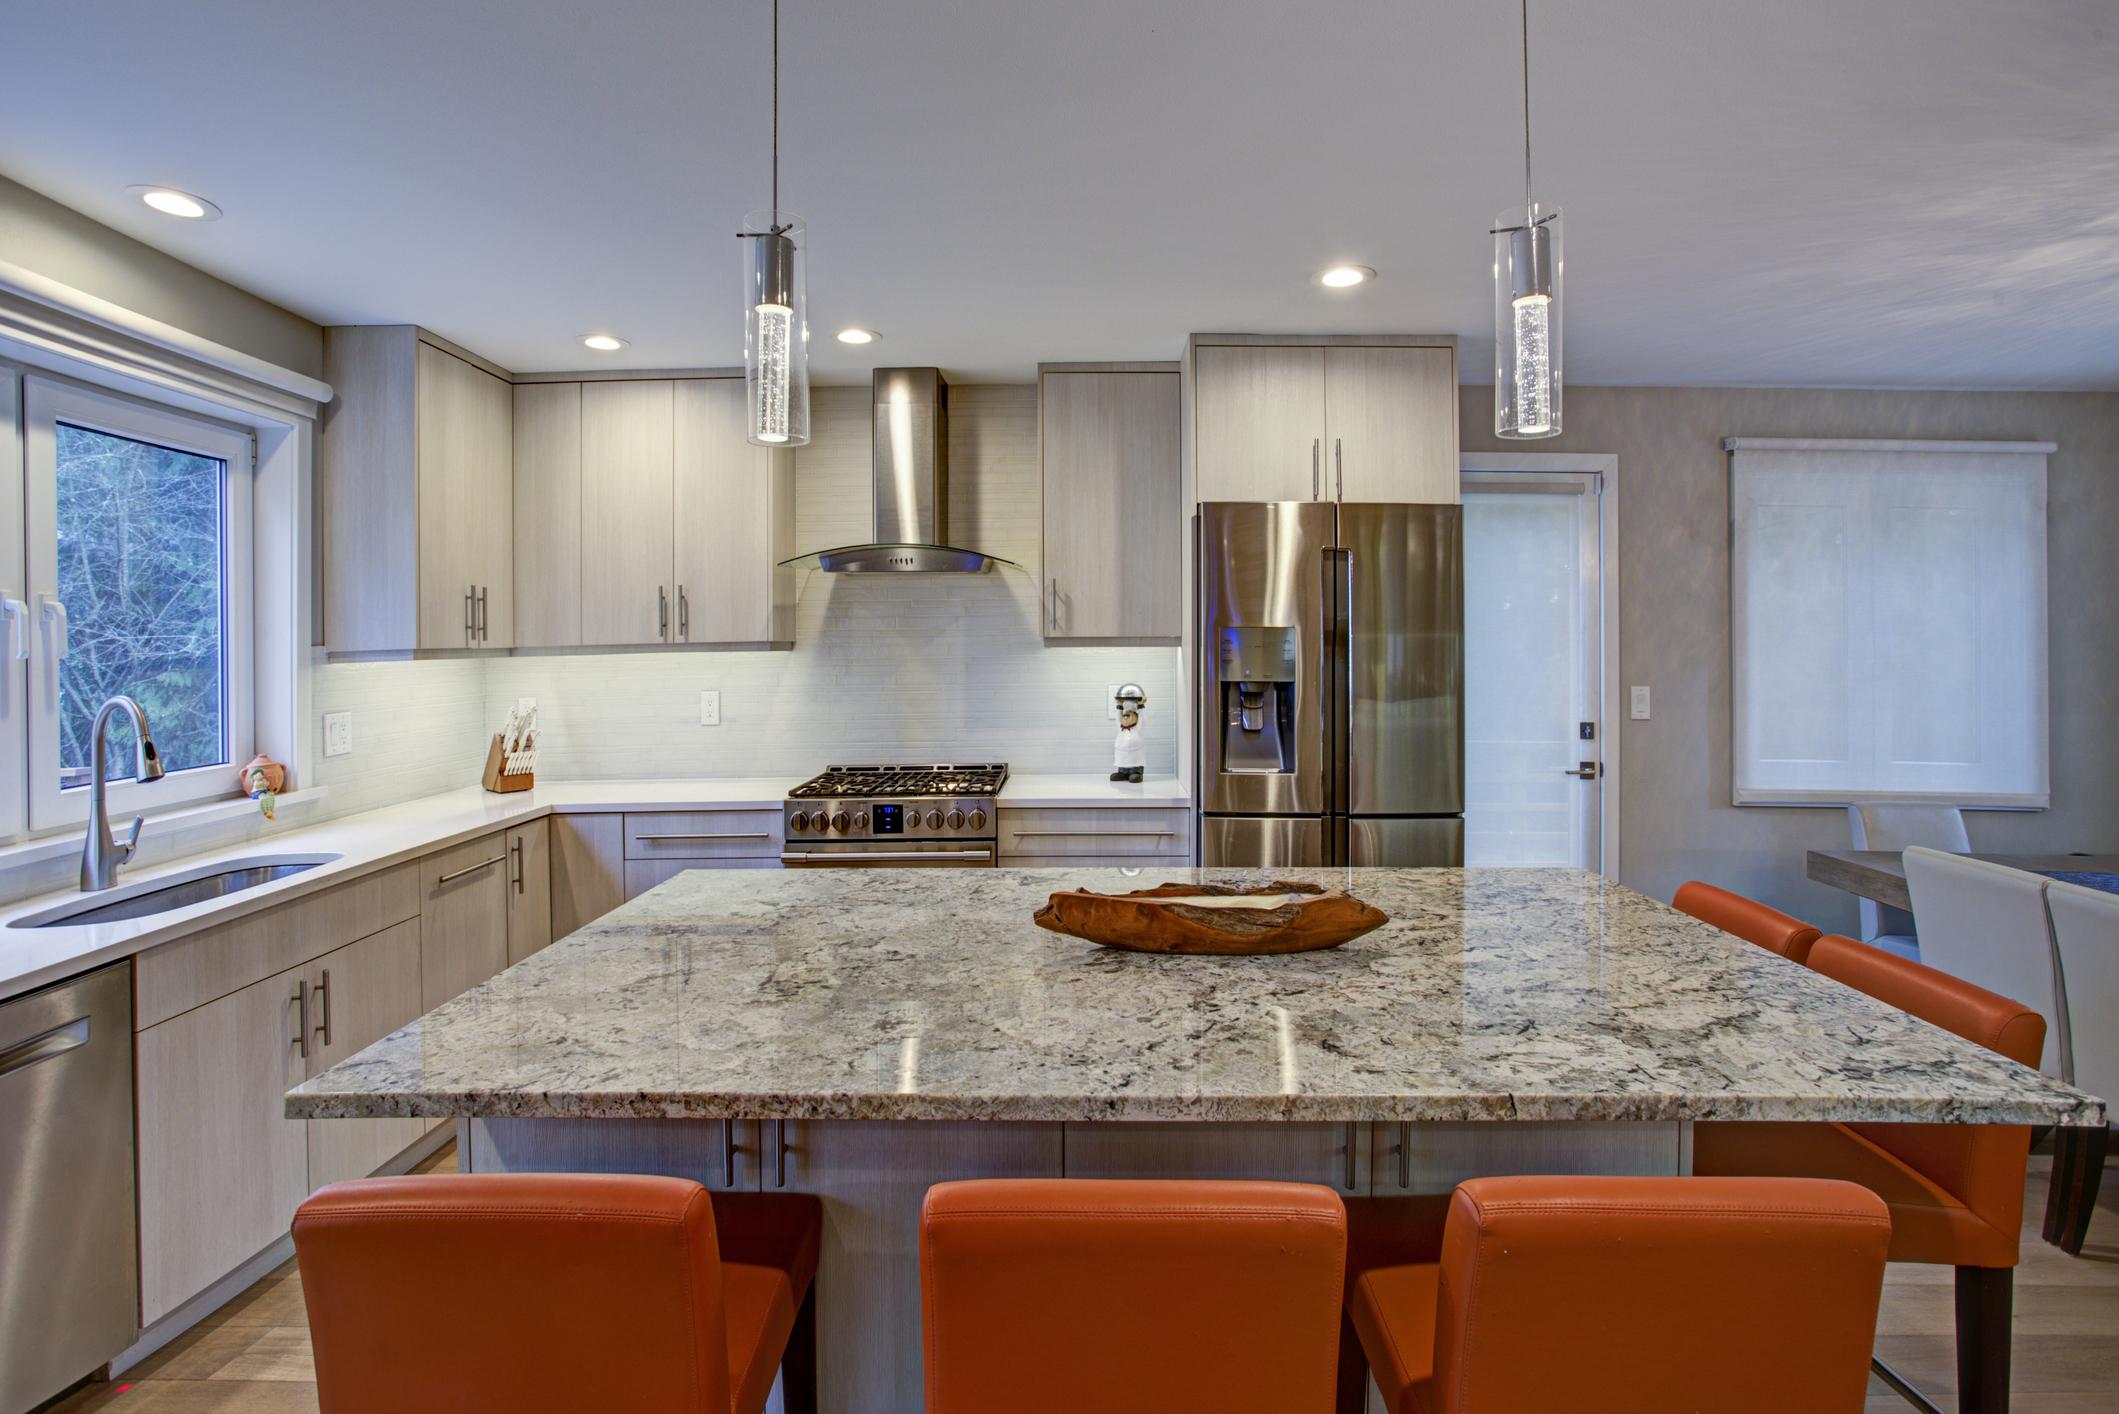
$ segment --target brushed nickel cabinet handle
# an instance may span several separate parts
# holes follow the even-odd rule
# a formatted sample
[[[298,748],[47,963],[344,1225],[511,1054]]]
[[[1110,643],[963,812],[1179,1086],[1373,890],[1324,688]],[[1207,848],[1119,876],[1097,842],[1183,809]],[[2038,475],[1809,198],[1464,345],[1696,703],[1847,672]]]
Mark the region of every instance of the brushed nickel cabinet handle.
[[[678,637],[689,642],[689,624],[688,595],[685,587],[681,583],[677,588],[678,622]]]
[[[489,638],[489,586],[479,586],[477,593],[477,637],[483,642]]]
[[[733,1119],[723,1119],[722,1124],[722,1141],[724,1165],[724,1187],[733,1189],[735,1185],[735,1160],[736,1150]]]
[[[323,1044],[328,1047],[331,1043],[330,975],[329,969],[323,969],[319,983],[315,990],[319,1000],[322,1020],[315,1033],[320,1037]]]
[[[1400,1189],[1409,1189],[1411,1180],[1410,1145],[1412,1127],[1410,1122],[1400,1122],[1398,1129],[1397,1182]]]
[[[658,585],[658,636],[664,640],[669,638],[670,621],[669,610],[669,595],[666,587]]]
[[[476,639],[476,584],[467,587],[465,599],[465,617],[464,628],[467,642]]]
[[[776,1120],[774,1145],[775,1151],[775,1188],[786,1188],[786,1157],[789,1151],[786,1135],[786,1120]]]
[[[1342,439],[1334,438],[1335,477],[1335,499],[1343,500],[1343,456]]]
[[[297,982],[297,990],[290,1000],[297,1007],[297,1023],[293,1040],[293,1044],[299,1055],[306,1060],[309,1056],[308,1037],[309,1033],[308,1018],[308,986],[306,980]]]
[[[773,838],[769,832],[695,833],[670,833],[640,834],[633,837],[637,842],[717,840],[762,839]]]
[[[509,852],[512,857],[512,882],[518,895],[525,893],[524,880],[525,871],[523,855],[524,843],[519,836],[510,845]]]
[[[446,883],[505,861],[507,855],[501,854],[481,861],[457,870],[440,875],[436,879],[436,885]]]
[[[1321,439],[1313,438],[1313,482],[1312,497],[1313,501],[1321,499]]]
[[[1346,1157],[1344,1186],[1348,1192],[1356,1191],[1358,1181],[1357,1166],[1357,1124],[1347,1122],[1344,1126]]]
[[[0,1075],[11,1073],[85,1045],[90,1038],[90,1018],[82,1017],[0,1050]]]
[[[1056,577],[1050,580],[1050,588],[1049,631],[1054,634],[1059,633],[1059,594],[1057,581]]]

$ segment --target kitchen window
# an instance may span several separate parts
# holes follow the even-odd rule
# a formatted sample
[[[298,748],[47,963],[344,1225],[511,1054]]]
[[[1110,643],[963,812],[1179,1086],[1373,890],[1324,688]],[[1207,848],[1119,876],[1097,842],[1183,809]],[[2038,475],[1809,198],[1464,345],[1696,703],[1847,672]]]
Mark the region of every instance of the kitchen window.
[[[105,736],[111,813],[147,811],[236,794],[235,768],[254,754],[250,602],[252,440],[247,430],[33,373],[22,379],[22,607],[9,604],[11,648],[23,667],[24,711],[11,714],[6,753],[21,753],[29,830],[78,824],[87,816],[95,714],[109,696],[127,694],[143,706],[167,775],[152,784],[134,781],[135,748],[129,719],[114,716]]]
[[[1735,804],[1836,804],[1864,801],[1929,801],[1993,807],[2043,807],[2049,802],[2046,559],[2046,458],[2053,444],[1826,441],[1730,438],[1733,764]]]

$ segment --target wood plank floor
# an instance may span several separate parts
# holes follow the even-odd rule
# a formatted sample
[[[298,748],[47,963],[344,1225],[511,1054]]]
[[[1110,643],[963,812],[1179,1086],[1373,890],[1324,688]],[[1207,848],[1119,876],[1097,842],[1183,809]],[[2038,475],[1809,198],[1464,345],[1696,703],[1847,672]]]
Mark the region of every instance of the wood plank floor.
[[[2108,1176],[2083,1255],[2070,1259],[2039,1238],[2050,1160],[2033,1155],[2021,1259],[2016,1281],[2012,1414],[2108,1414],[2119,1406],[2119,1170]],[[93,1386],[56,1407],[52,1414],[101,1409],[122,1414],[315,1414],[318,1408],[299,1274],[291,1261],[115,1383]],[[1955,1411],[1952,1275],[1945,1267],[1892,1266],[1888,1274],[1879,1323],[1878,1354],[1948,1410]],[[1910,1407],[1880,1383],[1872,1381],[1870,1414],[1901,1414]],[[455,1171],[454,1146],[441,1150],[418,1171]]]

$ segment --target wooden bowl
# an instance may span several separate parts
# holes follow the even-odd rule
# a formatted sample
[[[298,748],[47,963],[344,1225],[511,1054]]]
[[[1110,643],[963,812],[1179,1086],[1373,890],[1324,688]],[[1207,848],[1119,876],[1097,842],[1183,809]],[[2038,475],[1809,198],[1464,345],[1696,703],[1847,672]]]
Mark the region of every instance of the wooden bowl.
[[[1033,917],[1037,926],[1117,949],[1153,953],[1234,956],[1296,953],[1337,947],[1388,922],[1387,914],[1343,892],[1300,880],[1242,888],[1229,885],[1169,883],[1119,896],[1080,891],[1055,893]]]

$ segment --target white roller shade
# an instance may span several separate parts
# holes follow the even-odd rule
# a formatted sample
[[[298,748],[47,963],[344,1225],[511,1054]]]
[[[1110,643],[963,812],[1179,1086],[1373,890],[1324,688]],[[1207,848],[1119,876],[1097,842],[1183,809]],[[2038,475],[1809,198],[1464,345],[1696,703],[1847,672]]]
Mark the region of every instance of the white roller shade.
[[[1725,443],[1731,459],[1733,793],[1736,804],[1837,804],[1869,800],[1935,800],[1967,805],[2042,807],[2049,803],[2046,588],[2046,459],[2054,444],[1732,439]]]

